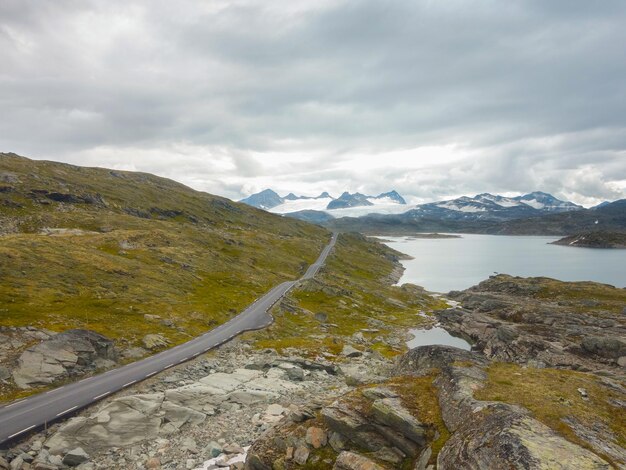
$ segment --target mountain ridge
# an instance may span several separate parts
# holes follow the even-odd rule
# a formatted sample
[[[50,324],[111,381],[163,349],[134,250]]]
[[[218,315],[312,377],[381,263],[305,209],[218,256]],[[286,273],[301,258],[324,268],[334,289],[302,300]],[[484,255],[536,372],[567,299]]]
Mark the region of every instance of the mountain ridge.
[[[369,196],[358,192],[354,193],[344,192],[338,198],[334,198],[326,191],[316,197],[298,196],[291,192],[283,198],[272,190],[267,189],[241,200],[241,202],[270,211],[309,221],[329,219],[326,215],[319,214],[315,216],[312,211],[325,212],[334,218],[347,217],[360,217],[375,214],[407,214],[407,217],[417,217],[432,216],[448,220],[453,219],[465,220],[484,219],[505,220],[521,218],[550,213],[559,213],[584,209],[583,207],[568,201],[561,200],[548,193],[537,191],[513,197],[509,197],[487,193],[478,194],[472,197],[467,196],[415,205],[408,205],[403,197],[394,190],[374,196]]]

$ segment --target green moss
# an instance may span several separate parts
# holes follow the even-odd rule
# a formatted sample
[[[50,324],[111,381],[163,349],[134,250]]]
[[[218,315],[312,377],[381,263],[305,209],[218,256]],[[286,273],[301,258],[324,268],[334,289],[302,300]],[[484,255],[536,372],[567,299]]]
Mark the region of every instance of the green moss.
[[[514,364],[504,363],[495,363],[488,368],[488,379],[484,388],[474,393],[477,399],[491,401],[502,401],[523,406],[531,411],[536,418],[571,441],[598,453],[597,450],[591,449],[587,443],[578,437],[564,419],[570,417],[587,426],[593,428],[595,424],[600,423],[604,425],[614,433],[618,446],[626,447],[626,422],[623,418],[623,410],[617,406],[622,397],[615,391],[603,385],[598,377],[592,374],[558,369],[546,369],[524,368]],[[579,387],[587,390],[590,400],[584,401],[578,391]],[[602,455],[605,460],[612,462],[608,456]]]
[[[437,457],[440,451],[450,437],[450,433],[444,423],[440,407],[436,388],[433,383],[437,374],[420,377],[400,377],[393,379],[389,384],[394,391],[399,394],[405,407],[424,424],[431,426],[433,433],[427,438],[433,443],[431,444],[432,454],[428,464],[436,464]],[[413,468],[415,462],[410,462],[407,468]],[[439,436],[433,435],[435,430]]]

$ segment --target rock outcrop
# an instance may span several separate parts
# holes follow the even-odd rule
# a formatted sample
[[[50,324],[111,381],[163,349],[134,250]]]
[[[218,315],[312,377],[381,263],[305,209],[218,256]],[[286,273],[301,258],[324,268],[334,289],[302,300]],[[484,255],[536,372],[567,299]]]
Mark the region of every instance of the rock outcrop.
[[[483,386],[486,376],[483,368],[487,363],[485,358],[477,354],[443,346],[425,346],[410,351],[403,356],[396,369],[397,373],[417,375],[429,374],[434,368],[441,371],[435,383],[439,391],[439,398],[443,418],[448,429],[452,434],[440,452],[437,461],[438,469],[542,469],[610,469],[609,463],[590,451],[568,441],[537,420],[524,408],[500,402],[483,402],[473,398],[474,392]]]
[[[620,362],[626,364],[626,318],[621,311],[626,300],[626,291],[605,285],[593,283],[564,283],[544,278],[521,279],[499,274],[463,292],[453,292],[448,294],[464,307],[439,312],[438,317],[442,325],[454,335],[465,337],[473,343],[475,349],[493,359],[538,367],[553,367],[587,371],[621,368]]]
[[[67,377],[76,376],[98,369],[112,366],[117,359],[117,353],[113,341],[104,336],[89,330],[76,329],[57,334],[23,351],[17,361],[17,366],[12,374],[15,382],[18,387],[25,389],[37,386],[50,384]]]
[[[464,469],[584,469],[605,470],[614,467],[602,456],[609,452],[616,461],[621,460],[619,446],[607,451],[608,440],[585,438],[587,448],[570,441],[534,417],[532,413],[523,407],[500,401],[482,401],[474,397],[476,392],[487,386],[490,360],[481,354],[444,346],[425,346],[409,351],[398,360],[388,380],[376,386],[362,386],[321,408],[319,413],[306,419],[284,419],[255,442],[249,450],[246,466],[247,470],[295,469],[305,465],[343,470],[414,468],[420,470],[436,467],[441,470]],[[422,411],[414,407],[416,400],[425,400],[412,388],[414,384],[434,377],[432,384],[445,428],[440,427],[432,416],[422,417]],[[441,441],[442,431],[450,436]],[[326,439],[311,439],[321,435]]]

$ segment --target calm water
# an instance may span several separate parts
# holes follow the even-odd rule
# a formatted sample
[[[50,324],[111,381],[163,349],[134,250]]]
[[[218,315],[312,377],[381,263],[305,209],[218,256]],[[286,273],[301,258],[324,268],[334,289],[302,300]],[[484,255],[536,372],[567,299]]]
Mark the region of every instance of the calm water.
[[[470,344],[463,339],[452,336],[444,329],[440,327],[433,327],[429,329],[413,329],[409,331],[414,337],[406,343],[410,349],[426,345],[444,345],[456,347],[461,349],[470,350],[471,348]]]
[[[387,245],[414,258],[415,259],[402,262],[406,269],[400,283],[413,283],[435,292],[447,292],[451,290],[463,290],[484,280],[495,272],[527,277],[536,276],[544,276],[567,281],[582,281],[587,280],[605,283],[620,287],[626,287],[626,250],[612,250],[577,248],[547,244],[559,238],[552,237],[520,236],[462,235],[462,238],[440,239],[410,239],[410,237],[384,237]]]

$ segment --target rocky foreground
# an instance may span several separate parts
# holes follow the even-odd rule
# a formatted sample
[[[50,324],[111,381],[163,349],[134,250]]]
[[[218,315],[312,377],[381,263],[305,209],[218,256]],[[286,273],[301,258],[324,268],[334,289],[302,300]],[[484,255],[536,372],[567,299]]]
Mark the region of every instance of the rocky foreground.
[[[424,346],[390,360],[359,342],[342,344],[339,354],[326,353],[304,358],[296,348],[255,350],[253,335],[237,340],[209,354],[125,390],[61,424],[57,424],[0,455],[0,469],[184,469],[245,468],[250,470],[311,469],[361,470],[394,469],[599,469],[626,468],[626,427],[623,419],[626,402],[624,383],[626,323],[626,290],[592,283],[562,283],[548,279],[524,279],[498,275],[466,291],[450,293],[459,306],[436,313],[442,326],[474,343],[472,352],[444,346]]]

